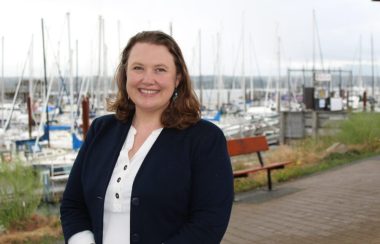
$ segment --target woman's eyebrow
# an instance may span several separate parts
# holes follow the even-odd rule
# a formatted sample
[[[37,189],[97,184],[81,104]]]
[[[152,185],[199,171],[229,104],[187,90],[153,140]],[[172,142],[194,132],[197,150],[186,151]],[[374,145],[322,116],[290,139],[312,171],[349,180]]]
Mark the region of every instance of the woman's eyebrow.
[[[139,65],[143,66],[143,64],[139,62],[134,62],[129,65]]]
[[[168,68],[168,66],[164,64],[158,64],[154,66],[157,67],[161,67]]]

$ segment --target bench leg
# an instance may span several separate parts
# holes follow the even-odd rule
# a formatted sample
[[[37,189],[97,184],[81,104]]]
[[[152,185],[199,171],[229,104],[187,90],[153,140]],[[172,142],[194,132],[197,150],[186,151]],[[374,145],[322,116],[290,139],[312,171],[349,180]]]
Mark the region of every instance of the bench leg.
[[[272,189],[272,183],[271,174],[271,170],[269,169],[267,169],[267,173],[268,185],[268,190],[271,191]]]

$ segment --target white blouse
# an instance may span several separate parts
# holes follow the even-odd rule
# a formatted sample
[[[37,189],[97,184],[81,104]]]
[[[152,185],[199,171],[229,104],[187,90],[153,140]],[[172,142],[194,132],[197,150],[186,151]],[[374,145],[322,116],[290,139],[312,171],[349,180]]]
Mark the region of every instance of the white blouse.
[[[130,244],[130,211],[132,188],[135,177],[143,161],[161,132],[163,128],[157,129],[153,131],[131,159],[129,159],[128,152],[133,146],[136,133],[136,129],[131,125],[127,138],[121,150],[108,186],[106,193],[104,205],[103,228],[103,243],[108,244],[119,243]],[[88,230],[74,234],[68,241],[69,244],[86,244],[95,243],[93,233]]]

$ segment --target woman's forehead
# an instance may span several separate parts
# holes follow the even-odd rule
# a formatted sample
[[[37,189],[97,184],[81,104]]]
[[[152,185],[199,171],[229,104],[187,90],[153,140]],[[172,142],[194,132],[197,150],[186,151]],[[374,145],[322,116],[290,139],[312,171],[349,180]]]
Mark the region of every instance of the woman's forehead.
[[[129,55],[128,61],[131,62],[139,61],[142,62],[142,61],[147,62],[156,62],[173,63],[174,65],[174,58],[172,54],[171,54],[166,46],[162,45],[153,44],[147,43],[136,43],[132,48]]]

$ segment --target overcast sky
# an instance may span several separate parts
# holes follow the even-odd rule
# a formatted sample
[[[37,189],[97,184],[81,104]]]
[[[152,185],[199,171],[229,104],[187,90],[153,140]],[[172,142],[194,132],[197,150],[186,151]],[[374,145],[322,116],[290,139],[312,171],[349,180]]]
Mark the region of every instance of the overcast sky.
[[[141,0],[136,1],[118,0],[0,0],[0,36],[4,37],[4,76],[20,76],[33,38],[33,50],[32,67],[27,63],[25,76],[30,75],[30,66],[34,75],[43,75],[42,58],[41,17],[46,25],[46,38],[48,75],[56,72],[54,57],[59,54],[60,67],[64,73],[68,71],[68,30],[66,12],[70,13],[71,47],[75,51],[75,41],[78,40],[79,75],[98,74],[98,47],[99,15],[103,16],[105,23],[105,42],[107,46],[107,75],[113,75],[119,56],[119,41],[122,48],[131,36],[139,31],[157,29],[169,32],[169,23],[172,23],[174,37],[181,47],[192,75],[199,75],[199,47],[198,34],[201,29],[202,61],[202,74],[215,74],[220,66],[221,73],[229,75],[251,74],[276,75],[278,68],[278,43],[280,43],[281,70],[284,75],[287,67],[311,68],[312,56],[313,8],[315,11],[322,52],[316,49],[316,61],[320,64],[320,54],[322,54],[325,66],[333,67],[352,68],[352,64],[358,64],[361,56],[363,65],[370,63],[370,41],[373,34],[375,59],[378,64],[380,56],[380,3],[369,0],[195,0]],[[220,47],[218,52],[217,43],[217,32],[220,36]],[[120,40],[118,36],[118,20],[120,24]],[[242,55],[242,43],[244,43],[244,55]],[[221,62],[215,62],[218,54]],[[243,56],[245,66],[242,68]],[[360,53],[360,38],[362,42]]]

